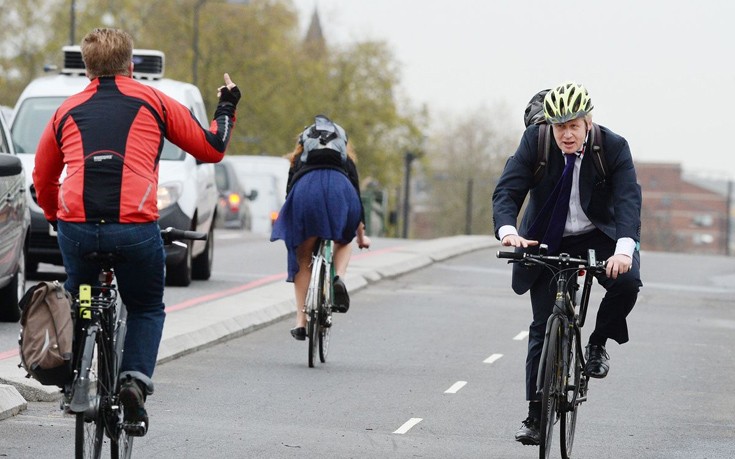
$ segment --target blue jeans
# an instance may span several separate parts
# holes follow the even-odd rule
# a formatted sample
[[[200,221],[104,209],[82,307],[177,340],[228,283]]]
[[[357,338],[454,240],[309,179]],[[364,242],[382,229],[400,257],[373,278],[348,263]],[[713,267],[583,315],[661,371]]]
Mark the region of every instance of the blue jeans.
[[[154,222],[138,224],[120,224],[74,223],[58,221],[58,240],[67,276],[65,288],[76,296],[78,287],[82,283],[98,284],[99,265],[84,260],[83,256],[91,252],[111,252],[125,256],[125,260],[114,266],[116,279],[120,296],[128,311],[127,328],[121,371],[139,372],[151,378],[154,370],[165,317],[163,298],[165,275],[165,253],[158,223]]]

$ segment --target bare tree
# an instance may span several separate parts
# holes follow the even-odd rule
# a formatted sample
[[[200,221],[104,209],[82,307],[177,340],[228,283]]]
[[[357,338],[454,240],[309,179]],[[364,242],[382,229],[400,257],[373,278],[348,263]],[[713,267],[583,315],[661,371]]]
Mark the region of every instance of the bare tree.
[[[430,185],[430,204],[428,208],[434,218],[425,217],[431,221],[432,236],[463,234],[492,234],[492,209],[491,196],[506,159],[515,150],[521,129],[509,121],[517,118],[508,115],[508,109],[500,104],[492,109],[481,107],[452,122],[444,122],[440,129],[436,129],[427,147],[429,160],[427,181]]]

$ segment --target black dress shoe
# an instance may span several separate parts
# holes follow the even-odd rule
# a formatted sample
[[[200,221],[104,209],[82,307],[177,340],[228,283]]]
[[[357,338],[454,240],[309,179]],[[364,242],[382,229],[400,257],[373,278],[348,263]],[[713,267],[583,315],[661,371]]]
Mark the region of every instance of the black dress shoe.
[[[540,420],[530,416],[522,422],[522,425],[515,435],[515,440],[525,445],[540,445]]]
[[[295,327],[297,328],[293,328],[289,331],[294,339],[304,341],[306,338],[306,328],[304,327]]]
[[[604,346],[591,344],[588,344],[586,348],[585,357],[587,361],[585,368],[585,373],[592,378],[603,378],[607,376],[609,369],[609,357]]]

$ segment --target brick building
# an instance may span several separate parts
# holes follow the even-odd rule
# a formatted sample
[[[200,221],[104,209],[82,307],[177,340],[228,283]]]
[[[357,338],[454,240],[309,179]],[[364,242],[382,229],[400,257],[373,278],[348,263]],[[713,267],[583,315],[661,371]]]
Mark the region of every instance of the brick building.
[[[641,247],[644,250],[678,252],[692,252],[712,254],[727,254],[729,206],[726,183],[722,192],[718,192],[683,178],[680,164],[666,163],[636,163],[636,169],[643,196],[642,214]]]

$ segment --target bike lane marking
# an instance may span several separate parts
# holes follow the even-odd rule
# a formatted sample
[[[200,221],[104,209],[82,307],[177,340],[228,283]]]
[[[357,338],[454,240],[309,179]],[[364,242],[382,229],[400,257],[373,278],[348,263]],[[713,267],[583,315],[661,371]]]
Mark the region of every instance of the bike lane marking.
[[[270,275],[247,283],[218,292],[205,295],[198,297],[169,306],[165,310],[167,313],[189,308],[201,304],[237,294],[245,291],[281,280],[285,280],[288,274],[283,272],[276,274]],[[375,256],[396,251],[402,249],[403,246],[386,248],[376,251],[370,251],[357,254],[350,257],[354,260]]]
[[[485,363],[491,364],[503,357],[503,354],[498,354],[496,353],[491,355],[482,362]]]
[[[462,388],[467,384],[467,381],[457,381],[449,388],[443,393],[448,394],[455,394]]]
[[[523,331],[519,333],[512,339],[519,341],[525,339],[529,334],[529,332],[527,331]]]
[[[284,272],[264,277],[226,290],[197,297],[166,307],[165,310],[168,313],[185,309],[236,294],[262,286],[267,284],[286,279],[287,273]],[[352,256],[353,261],[405,249],[405,246],[396,246],[374,251],[362,252]],[[0,352],[0,361],[16,357],[20,354],[17,348],[3,351]]]
[[[395,434],[401,434],[401,435],[406,433],[413,427],[419,423],[424,419],[421,418],[411,418],[403,424],[400,428],[393,432]]]

